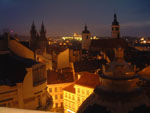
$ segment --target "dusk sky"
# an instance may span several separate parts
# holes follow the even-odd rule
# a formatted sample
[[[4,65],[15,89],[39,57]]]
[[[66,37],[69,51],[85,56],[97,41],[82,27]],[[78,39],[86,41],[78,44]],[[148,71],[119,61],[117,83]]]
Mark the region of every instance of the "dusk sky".
[[[145,36],[150,37],[150,0],[0,0],[0,29],[1,33],[4,29],[8,28],[19,34],[24,35],[29,35],[31,25],[34,19],[35,26],[39,32],[42,21],[44,21],[44,24],[47,31],[47,36],[72,36],[73,32],[81,33],[83,29],[85,24],[87,24],[88,28],[91,32],[92,35],[103,36],[111,36],[111,24],[113,20],[114,9],[116,10],[117,16],[120,23],[121,32],[121,36]]]

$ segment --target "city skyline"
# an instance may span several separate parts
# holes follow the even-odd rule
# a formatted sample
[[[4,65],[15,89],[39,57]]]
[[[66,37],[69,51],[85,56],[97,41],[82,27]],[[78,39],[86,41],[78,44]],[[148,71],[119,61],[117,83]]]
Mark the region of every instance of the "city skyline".
[[[33,21],[34,21],[37,30],[39,31],[43,20],[47,32],[47,36],[69,36],[76,32],[80,34],[84,28],[84,25],[87,24],[88,28],[91,32],[92,35],[103,36],[111,36],[111,26],[113,19],[114,12],[116,12],[118,20],[120,24],[121,36],[135,36],[139,37],[141,36],[150,37],[150,20],[149,12],[150,8],[148,7],[150,4],[149,0],[140,1],[142,0],[107,0],[84,0],[80,1],[78,0],[74,1],[66,0],[61,1],[55,0],[32,0],[28,1],[14,0],[0,0],[0,12],[2,16],[0,20],[0,30],[2,33],[2,30],[8,28],[18,34],[30,36],[29,32]]]

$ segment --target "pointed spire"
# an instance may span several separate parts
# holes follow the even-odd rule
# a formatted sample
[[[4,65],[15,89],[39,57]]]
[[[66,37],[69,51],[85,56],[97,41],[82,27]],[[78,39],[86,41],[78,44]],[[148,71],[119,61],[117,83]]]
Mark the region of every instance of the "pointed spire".
[[[112,23],[112,25],[119,25],[119,22],[117,20],[117,16],[115,12],[114,15],[114,19]]]
[[[42,22],[40,33],[40,37],[43,39],[47,38],[46,37],[46,32],[43,21]]]

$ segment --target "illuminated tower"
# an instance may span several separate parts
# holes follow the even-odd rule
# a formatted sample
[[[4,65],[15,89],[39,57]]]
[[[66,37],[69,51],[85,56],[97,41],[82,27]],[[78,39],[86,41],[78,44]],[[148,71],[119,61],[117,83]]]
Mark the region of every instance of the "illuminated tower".
[[[91,36],[90,32],[91,31],[87,30],[87,26],[85,26],[85,28],[82,32],[82,49],[89,50],[89,47],[91,43],[91,38],[90,40]]]
[[[112,38],[119,38],[120,36],[120,26],[118,21],[117,20],[117,16],[118,15],[114,14],[114,21],[112,23]]]
[[[37,33],[35,26],[33,21],[31,28],[30,33],[31,38],[30,36],[30,47],[33,51],[35,48],[35,46]]]

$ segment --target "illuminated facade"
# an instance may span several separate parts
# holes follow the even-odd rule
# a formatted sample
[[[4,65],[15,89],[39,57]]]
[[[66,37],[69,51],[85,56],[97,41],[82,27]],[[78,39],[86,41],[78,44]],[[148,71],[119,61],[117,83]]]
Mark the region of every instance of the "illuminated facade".
[[[52,71],[48,71],[47,80],[47,90],[49,94],[50,95],[51,95],[53,103],[53,105],[51,109],[51,111],[63,112],[64,108],[63,99],[64,99],[63,90],[66,86],[67,87],[73,83],[73,81],[74,81],[72,72],[60,72]]]
[[[88,96],[92,93],[93,93],[94,88],[98,85],[100,84],[98,77],[98,75],[96,74],[85,72],[80,72],[82,73],[78,74],[78,80],[76,82],[69,86],[65,88],[64,89],[64,94],[63,92],[64,98],[64,113],[76,113],[78,109],[80,106]]]

